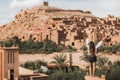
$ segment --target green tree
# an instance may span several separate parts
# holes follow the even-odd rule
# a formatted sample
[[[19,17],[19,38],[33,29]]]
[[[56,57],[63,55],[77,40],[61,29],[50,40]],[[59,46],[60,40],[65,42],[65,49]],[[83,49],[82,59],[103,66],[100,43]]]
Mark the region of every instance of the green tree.
[[[46,53],[49,53],[56,52],[58,47],[56,43],[51,41],[52,40],[45,39],[43,42],[43,48],[41,50]]]
[[[88,62],[89,62],[89,57],[88,52],[85,51],[83,55],[79,57],[81,62],[81,60]]]
[[[97,66],[100,68],[104,68],[106,63],[108,62],[108,58],[107,57],[103,57],[99,56],[97,59]]]
[[[95,74],[100,77],[102,75],[106,75],[106,74],[108,70],[108,65],[107,67],[108,62],[108,58],[107,57],[103,57],[99,56],[97,59],[97,68]]]
[[[13,44],[11,39],[3,41],[3,46],[10,47],[13,45]]]
[[[77,49],[69,45],[67,47],[67,52],[75,52]]]
[[[120,66],[115,66],[113,67],[107,71],[106,76],[106,80],[120,80]]]
[[[85,45],[84,45],[79,49],[85,51],[87,50],[87,46]]]
[[[68,63],[67,58],[68,57],[64,54],[58,54],[60,55],[56,55],[53,57],[54,61],[50,62],[57,65],[60,67],[61,67],[65,64]]]
[[[11,38],[12,42],[12,44],[16,46],[16,45],[20,45],[21,43],[20,39],[16,36],[15,36]]]
[[[33,70],[37,70],[39,72],[40,71],[40,67],[43,66],[47,66],[47,62],[43,60],[37,60],[35,61],[28,61],[23,64],[21,64],[22,67],[27,68]]]
[[[116,44],[112,46],[112,52],[115,53],[118,51],[119,53],[120,51],[120,44]]]
[[[84,80],[85,72],[86,71],[80,70],[76,70],[72,72],[70,71],[67,73],[63,71],[55,71],[52,75],[51,73],[50,80]]]

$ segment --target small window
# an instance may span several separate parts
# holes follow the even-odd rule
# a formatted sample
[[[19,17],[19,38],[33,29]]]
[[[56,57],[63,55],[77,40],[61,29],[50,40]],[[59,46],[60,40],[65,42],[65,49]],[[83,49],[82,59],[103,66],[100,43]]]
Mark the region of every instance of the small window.
[[[46,39],[48,39],[48,35],[46,35]]]
[[[73,47],[75,45],[73,41],[72,44]]]
[[[24,39],[26,37],[23,36],[22,38]]]
[[[8,51],[8,65],[10,62],[10,53]]]
[[[9,51],[8,54],[8,64],[14,64],[14,52],[13,51]]]

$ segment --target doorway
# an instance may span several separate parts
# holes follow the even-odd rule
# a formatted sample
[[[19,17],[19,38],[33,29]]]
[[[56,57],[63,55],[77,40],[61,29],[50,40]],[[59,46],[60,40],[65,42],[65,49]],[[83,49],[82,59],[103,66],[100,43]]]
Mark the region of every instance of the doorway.
[[[76,43],[72,42],[72,46],[76,45],[74,44]]]
[[[11,69],[10,72],[10,80],[14,80],[14,69]]]

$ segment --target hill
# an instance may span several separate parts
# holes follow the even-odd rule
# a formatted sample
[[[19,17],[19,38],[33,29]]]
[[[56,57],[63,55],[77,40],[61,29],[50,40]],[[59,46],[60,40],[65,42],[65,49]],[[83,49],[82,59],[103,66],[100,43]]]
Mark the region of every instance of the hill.
[[[42,41],[47,38],[57,43],[58,44],[65,44],[66,46],[69,45],[73,46],[79,49],[84,43],[85,39],[88,34],[89,37],[90,32],[93,31],[93,39],[94,41],[100,39],[105,36],[110,35],[114,35],[111,37],[118,36],[119,36],[120,24],[120,18],[109,15],[108,17],[104,18],[100,18],[93,15],[90,11],[76,10],[69,10],[61,9],[54,7],[49,6],[48,2],[44,2],[44,5],[42,6],[37,6],[30,9],[22,10],[15,16],[15,20],[10,22],[10,23],[3,26],[0,30],[0,40],[5,40],[15,36],[18,36],[22,41],[27,40],[32,36],[32,39],[36,41]],[[116,40],[117,39],[113,40],[115,42]],[[117,42],[120,42],[118,39]]]

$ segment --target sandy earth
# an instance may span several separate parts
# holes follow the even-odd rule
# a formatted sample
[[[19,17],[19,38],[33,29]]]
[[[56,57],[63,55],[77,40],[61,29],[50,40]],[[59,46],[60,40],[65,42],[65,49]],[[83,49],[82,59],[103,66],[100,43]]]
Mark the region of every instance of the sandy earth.
[[[53,61],[53,56],[57,55],[55,54],[60,54],[58,53],[55,53],[51,54],[46,54],[48,55],[44,54],[25,54],[19,55],[19,62],[22,63],[29,61],[39,60],[43,60],[48,62],[48,63],[52,61]],[[73,65],[77,65],[81,67],[84,67],[88,65],[89,64],[84,61],[80,61],[79,57],[83,55],[83,52],[75,52],[77,53],[72,53],[73,59]],[[105,55],[101,54],[101,55],[109,58],[109,60],[111,60],[113,62],[119,60],[120,62],[120,56],[114,55]],[[67,59],[69,62],[69,54],[71,53],[63,53],[67,55]]]
[[[53,57],[58,54],[61,54],[59,53],[55,53],[51,54],[47,54],[49,55],[43,54],[23,54],[19,55],[19,62],[22,63],[29,61],[42,60],[49,62],[48,63],[52,61],[53,61]],[[75,52],[77,53],[72,53],[73,61],[73,65],[76,65],[83,69],[86,69],[86,66],[88,66],[88,63],[84,61],[80,61],[79,57],[83,55],[83,52]],[[120,62],[120,55],[110,55],[99,53],[99,55],[101,55],[105,57],[108,57],[110,61],[115,62],[113,61],[118,61],[119,60]],[[90,76],[85,76],[85,80],[104,80],[106,79],[101,79],[98,77],[91,78]],[[63,53],[67,55],[67,59],[69,62],[69,54],[71,53]]]
[[[58,54],[61,54],[59,53],[55,53],[51,54],[46,54],[48,55],[44,54],[25,54],[19,55],[19,62],[22,63],[26,62],[27,61],[41,60],[44,60],[48,62],[48,63],[52,61],[53,61],[53,57]],[[74,53],[72,53],[73,61],[74,64],[79,64],[80,62],[80,61],[79,57],[83,55],[82,53],[78,52]],[[71,53],[62,53],[67,55],[67,59],[69,60],[69,54]]]

